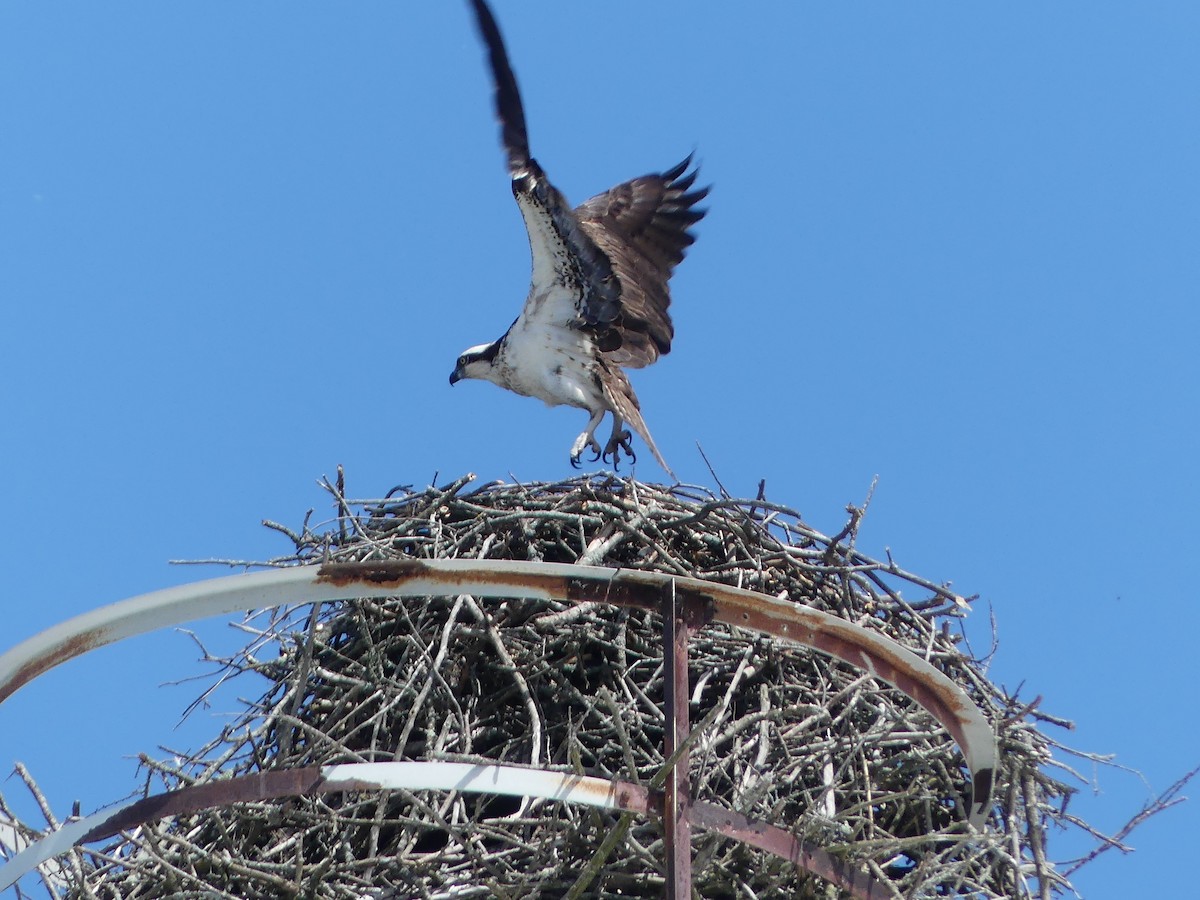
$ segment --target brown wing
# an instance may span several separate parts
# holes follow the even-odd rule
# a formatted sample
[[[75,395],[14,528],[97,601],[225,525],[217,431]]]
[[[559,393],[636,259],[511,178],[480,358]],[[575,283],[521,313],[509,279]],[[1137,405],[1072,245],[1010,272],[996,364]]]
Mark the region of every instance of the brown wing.
[[[697,176],[697,170],[686,171],[693,161],[690,154],[683,162],[663,173],[643,176],[624,183],[581,204],[574,212],[583,230],[610,261],[621,288],[621,316],[614,324],[621,337],[621,345],[605,353],[609,360],[625,367],[642,367],[652,363],[661,355],[669,352],[674,331],[668,310],[670,300],[668,281],[675,266],[685,257],[686,248],[696,240],[690,229],[707,211],[694,206],[708,194],[709,188],[691,190]]]

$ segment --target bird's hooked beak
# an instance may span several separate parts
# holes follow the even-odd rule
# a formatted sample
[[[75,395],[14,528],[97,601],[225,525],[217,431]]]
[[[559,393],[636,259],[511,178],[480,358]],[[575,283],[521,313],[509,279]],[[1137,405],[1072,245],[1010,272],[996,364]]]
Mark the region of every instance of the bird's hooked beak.
[[[458,356],[455,367],[448,380],[452,386],[459,381],[475,378],[488,377],[484,373],[489,372],[492,361],[496,358],[500,345],[500,340],[487,344],[483,344],[469,348]]]

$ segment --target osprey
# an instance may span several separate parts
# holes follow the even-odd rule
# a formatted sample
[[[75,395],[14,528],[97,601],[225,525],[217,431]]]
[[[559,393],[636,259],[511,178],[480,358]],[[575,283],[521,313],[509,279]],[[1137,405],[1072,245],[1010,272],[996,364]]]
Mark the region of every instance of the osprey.
[[[591,418],[570,449],[570,461],[576,468],[586,447],[616,467],[622,451],[635,460],[625,422],[639,435],[668,474],[675,477],[658,450],[640,413],[640,404],[622,367],[645,367],[670,350],[673,328],[669,313],[668,279],[695,238],[688,230],[706,214],[694,205],[708,194],[708,188],[691,190],[698,171],[689,169],[691,156],[669,170],[624,182],[572,209],[531,156],[521,98],[496,21],[484,0],[470,0],[487,50],[495,86],[495,103],[514,194],[527,229],[532,255],[532,281],[522,312],[500,339],[466,349],[459,357],[449,383],[468,378],[482,379],[552,405],[570,405],[587,410]],[[612,431],[603,450],[594,434],[607,412],[612,415]]]

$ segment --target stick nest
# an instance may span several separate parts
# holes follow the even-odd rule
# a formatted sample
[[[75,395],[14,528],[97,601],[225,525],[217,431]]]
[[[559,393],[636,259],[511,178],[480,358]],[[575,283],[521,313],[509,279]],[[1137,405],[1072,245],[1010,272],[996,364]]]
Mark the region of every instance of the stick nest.
[[[691,721],[709,721],[691,750],[693,795],[787,828],[873,874],[894,896],[1047,897],[1071,888],[1046,855],[1047,826],[1064,823],[1069,788],[1046,772],[1053,744],[1039,728],[1050,719],[1016,701],[989,681],[955,627],[969,603],[946,588],[854,550],[859,509],[835,538],[805,526],[797,513],[762,500],[734,501],[694,488],[663,488],[601,475],[533,485],[492,484],[469,490],[470,475],[443,487],[395,492],[384,500],[348,501],[340,485],[329,484],[339,515],[325,530],[286,530],[295,550],[269,565],[414,558],[483,558],[578,563],[658,571],[725,583],[800,602],[876,630],[926,657],[964,688],[993,722],[1002,756],[989,833],[967,835],[961,803],[968,781],[960,751],[942,727],[903,694],[851,667],[803,648],[720,624],[702,629],[690,646]],[[597,604],[436,597],[419,600],[367,600],[280,611],[248,620],[251,643],[223,665],[222,675],[254,672],[268,687],[215,741],[187,760],[145,761],[155,790],[286,767],[343,762],[410,760],[502,761],[647,783],[662,766],[663,674],[660,623],[655,615]],[[578,897],[662,897],[664,886],[660,823],[637,818],[601,867],[595,853],[621,816],[566,804],[434,792],[321,795],[222,808],[150,825],[105,849],[81,851],[66,868],[72,897],[552,898],[566,896],[589,866],[598,873]],[[695,886],[705,898],[844,896],[803,869],[702,830],[693,836]]]

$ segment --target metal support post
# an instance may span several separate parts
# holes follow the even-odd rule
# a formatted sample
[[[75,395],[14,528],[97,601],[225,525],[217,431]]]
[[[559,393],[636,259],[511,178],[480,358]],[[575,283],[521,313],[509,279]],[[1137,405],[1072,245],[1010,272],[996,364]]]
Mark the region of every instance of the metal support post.
[[[664,684],[665,702],[664,758],[669,759],[684,742],[690,732],[689,711],[688,644],[690,629],[685,611],[676,594],[675,585],[671,583],[665,587],[663,602]],[[689,772],[690,752],[685,749],[669,772],[665,786],[664,815],[664,832],[667,868],[667,900],[690,900],[692,891],[691,826],[688,813],[691,805]]]

